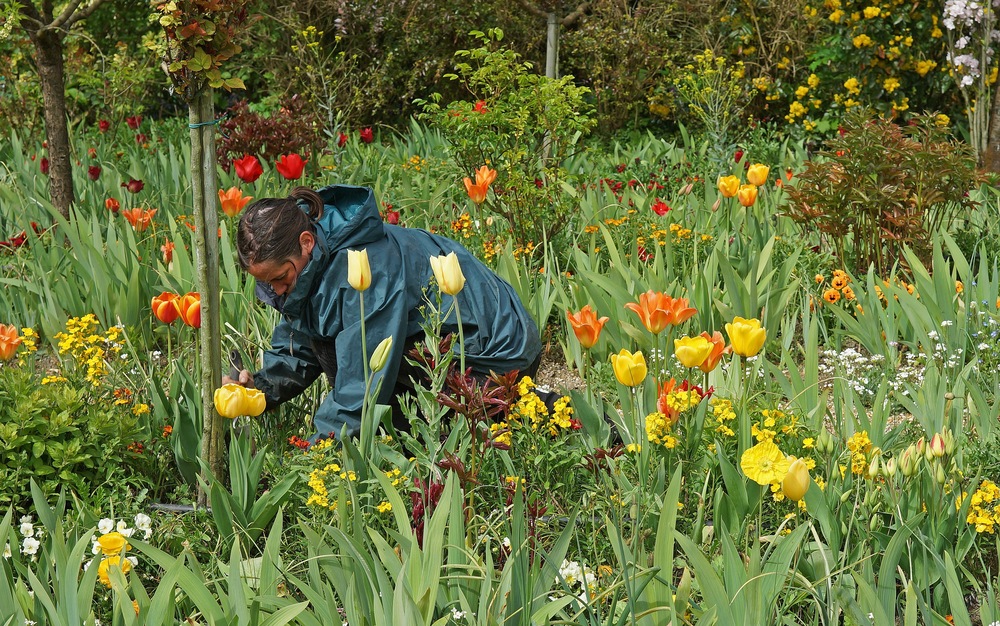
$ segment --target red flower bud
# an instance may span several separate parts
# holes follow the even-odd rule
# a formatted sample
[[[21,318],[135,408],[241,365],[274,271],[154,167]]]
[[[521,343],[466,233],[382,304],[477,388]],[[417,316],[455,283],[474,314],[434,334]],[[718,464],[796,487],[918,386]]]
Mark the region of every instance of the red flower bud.
[[[97,165],[93,165],[88,167],[88,176],[91,181],[97,181],[101,174],[102,168]]]
[[[110,122],[103,119],[98,121],[98,127],[100,132],[103,133],[107,132],[110,128]]]
[[[361,130],[359,134],[361,141],[367,144],[373,142],[374,138],[373,132],[372,128],[368,127]]]

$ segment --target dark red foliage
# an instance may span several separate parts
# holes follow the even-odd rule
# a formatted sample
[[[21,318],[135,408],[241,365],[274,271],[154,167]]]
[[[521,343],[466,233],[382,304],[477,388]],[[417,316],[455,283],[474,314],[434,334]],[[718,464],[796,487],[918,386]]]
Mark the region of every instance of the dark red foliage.
[[[217,146],[217,157],[220,165],[229,172],[233,159],[248,155],[255,155],[269,162],[275,162],[280,155],[295,153],[302,155],[303,159],[314,153],[318,137],[315,115],[301,97],[294,96],[284,101],[279,110],[268,116],[250,111],[247,101],[241,100],[228,109],[229,118],[220,123],[221,133]]]

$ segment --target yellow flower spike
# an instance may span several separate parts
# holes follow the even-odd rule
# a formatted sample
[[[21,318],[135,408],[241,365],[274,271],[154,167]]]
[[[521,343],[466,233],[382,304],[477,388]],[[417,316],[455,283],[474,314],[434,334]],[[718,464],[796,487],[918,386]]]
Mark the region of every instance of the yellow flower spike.
[[[759,187],[765,185],[769,174],[769,166],[759,163],[757,163],[750,166],[747,171],[747,178],[748,182]]]
[[[684,367],[691,368],[700,367],[712,352],[714,347],[713,342],[700,335],[693,337],[684,337],[675,339],[674,344],[676,357]]]
[[[433,273],[441,291],[444,293],[455,296],[463,289],[465,282],[465,278],[463,273],[457,255],[453,251],[446,255],[442,255],[431,257],[430,262]]]
[[[717,186],[723,197],[730,198],[736,196],[740,186],[740,179],[734,175],[729,175],[731,176],[719,177],[717,182]]]
[[[762,348],[766,339],[766,329],[761,328],[759,319],[745,319],[737,316],[732,322],[725,325],[726,331],[730,338],[730,342],[734,352],[743,357],[749,357],[756,356]]]
[[[366,248],[361,250],[348,250],[348,283],[356,290],[361,292],[367,289],[372,283],[371,272]]]
[[[782,482],[782,491],[786,498],[796,502],[802,499],[808,490],[811,481],[808,469],[802,458],[795,458],[791,463],[785,476]]]
[[[751,184],[745,184],[740,186],[737,195],[740,204],[745,207],[750,207],[756,202],[758,191],[757,187]]]
[[[625,349],[621,349],[618,354],[612,354],[610,357],[616,377],[623,385],[631,387],[641,384],[646,377],[648,372],[647,366],[643,355],[641,351],[632,353]]]

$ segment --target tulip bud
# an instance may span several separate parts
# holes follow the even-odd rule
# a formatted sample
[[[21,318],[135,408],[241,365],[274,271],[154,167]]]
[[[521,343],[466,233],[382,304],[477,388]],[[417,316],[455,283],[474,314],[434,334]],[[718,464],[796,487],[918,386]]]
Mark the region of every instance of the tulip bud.
[[[845,521],[841,521],[841,527],[840,525],[841,535],[847,535],[848,531],[848,529]]]
[[[946,428],[944,436],[945,448],[945,455],[951,456],[954,452],[956,444],[954,434],[950,428]]]
[[[850,497],[852,493],[852,490],[847,490],[841,495],[840,499],[841,503],[846,503]]]
[[[874,533],[880,526],[880,520],[878,515],[873,515],[870,520],[869,525],[869,530]]]
[[[916,449],[916,453],[920,455],[924,455],[925,449],[925,441],[923,436],[915,443]]]
[[[808,490],[811,482],[809,473],[804,461],[800,458],[796,458],[790,465],[785,477],[782,482],[782,491],[786,498],[796,502],[802,499]]]
[[[683,195],[689,195],[693,190],[693,183],[689,183],[679,192]]]
[[[906,477],[913,475],[914,471],[914,463],[915,449],[913,445],[910,445],[900,456],[900,470],[903,476]]]
[[[721,197],[716,199],[716,200],[711,207],[711,211],[716,212],[719,208],[721,205],[722,199]]]
[[[885,464],[885,472],[887,476],[891,477],[895,476],[897,469],[897,462],[895,457],[891,457]]]
[[[946,473],[945,472],[944,467],[939,461],[934,463],[935,478],[936,482],[940,485],[944,485],[947,479]]]
[[[932,438],[928,447],[932,456],[935,458],[940,458],[944,456],[945,452],[945,443],[944,439],[940,433],[935,433]]]
[[[465,283],[465,278],[463,273],[457,255],[453,251],[446,255],[442,255],[430,257],[430,262],[434,277],[441,291],[450,295],[455,296],[461,291]]]
[[[876,456],[877,457],[873,457],[867,469],[867,473],[866,474],[868,478],[874,480],[879,476],[880,468],[880,458]]]
[[[367,249],[360,250],[348,250],[348,282],[354,289],[360,292],[366,290],[371,284],[372,280],[367,251]]]
[[[393,341],[392,335],[382,340],[378,345],[370,358],[369,365],[370,369],[373,373],[380,371],[385,367],[387,360]]]

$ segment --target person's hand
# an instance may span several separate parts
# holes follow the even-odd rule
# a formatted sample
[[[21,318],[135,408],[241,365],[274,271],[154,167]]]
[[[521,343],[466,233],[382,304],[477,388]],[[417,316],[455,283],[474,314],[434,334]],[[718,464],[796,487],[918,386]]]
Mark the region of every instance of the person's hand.
[[[252,376],[248,370],[244,369],[239,372],[238,381],[227,375],[222,376],[222,384],[238,384],[245,387],[254,388],[254,381]]]

